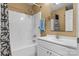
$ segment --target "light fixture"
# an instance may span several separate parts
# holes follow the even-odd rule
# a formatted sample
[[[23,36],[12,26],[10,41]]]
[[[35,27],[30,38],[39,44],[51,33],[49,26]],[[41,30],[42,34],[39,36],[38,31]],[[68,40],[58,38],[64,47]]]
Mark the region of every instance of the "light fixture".
[[[22,18],[21,16],[20,20],[24,20],[23,16]]]
[[[56,5],[60,4],[61,3],[56,3]]]

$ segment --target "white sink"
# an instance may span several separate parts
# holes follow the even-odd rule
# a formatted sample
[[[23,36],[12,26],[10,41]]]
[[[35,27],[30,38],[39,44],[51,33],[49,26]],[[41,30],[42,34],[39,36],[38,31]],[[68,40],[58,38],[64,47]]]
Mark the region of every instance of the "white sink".
[[[62,44],[60,45],[65,45],[77,48],[77,40],[73,39],[64,38],[66,39],[62,38],[57,39],[56,36],[57,35],[49,35],[51,36],[40,37],[40,39],[48,41],[55,43]]]

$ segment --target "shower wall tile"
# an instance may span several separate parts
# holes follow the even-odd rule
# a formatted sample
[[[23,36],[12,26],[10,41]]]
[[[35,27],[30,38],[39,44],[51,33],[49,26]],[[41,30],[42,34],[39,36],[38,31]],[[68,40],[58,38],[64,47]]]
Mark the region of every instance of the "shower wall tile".
[[[18,48],[22,48],[20,47],[26,46],[33,43],[32,40],[33,36],[32,38],[32,27],[33,25],[32,20],[32,16],[30,15],[28,15],[21,13],[9,10],[9,17],[10,29],[10,33],[11,45],[12,51],[17,49]]]
[[[41,12],[37,12],[39,13],[33,15],[33,19],[35,23],[34,22],[35,29],[35,33],[37,36],[38,38],[40,35],[40,29],[39,29],[41,17]]]

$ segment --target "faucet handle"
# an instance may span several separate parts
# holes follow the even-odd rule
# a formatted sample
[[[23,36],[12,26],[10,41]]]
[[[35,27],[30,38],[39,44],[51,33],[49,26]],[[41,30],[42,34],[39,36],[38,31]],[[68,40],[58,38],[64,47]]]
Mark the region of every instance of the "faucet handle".
[[[56,38],[59,39],[59,35],[57,33]]]

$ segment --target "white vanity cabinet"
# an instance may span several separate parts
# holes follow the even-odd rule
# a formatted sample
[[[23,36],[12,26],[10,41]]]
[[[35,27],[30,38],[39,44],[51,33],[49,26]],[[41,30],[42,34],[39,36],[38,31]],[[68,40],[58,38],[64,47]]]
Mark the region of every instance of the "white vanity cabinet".
[[[51,46],[52,44],[45,41],[40,40],[36,41],[38,42],[37,51],[37,55],[40,56],[62,56],[53,51],[53,48],[55,47]]]
[[[38,45],[37,51],[37,55],[40,56],[61,56],[59,55],[58,54],[47,49],[43,47],[39,46]]]
[[[38,39],[38,44],[37,55],[40,56],[70,56],[74,55],[72,56],[76,55],[77,52],[76,49],[68,47],[66,47],[62,45],[56,44],[52,42],[49,42],[44,40]]]
[[[38,46],[37,51],[38,52],[37,55],[40,56],[48,56],[49,54],[48,55],[49,51],[48,50],[42,47]]]

